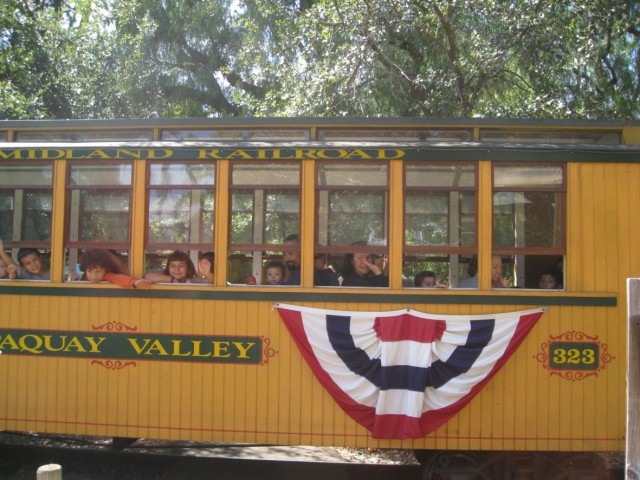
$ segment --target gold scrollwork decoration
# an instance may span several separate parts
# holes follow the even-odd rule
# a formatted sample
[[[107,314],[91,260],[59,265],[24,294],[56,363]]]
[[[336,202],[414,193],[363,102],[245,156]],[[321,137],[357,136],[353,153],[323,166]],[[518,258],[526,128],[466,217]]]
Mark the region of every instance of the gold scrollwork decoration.
[[[93,365],[98,365],[104,368],[111,370],[118,370],[130,366],[136,366],[136,362],[131,361],[111,360],[94,360],[90,363]]]
[[[585,333],[580,331],[573,330],[571,331],[566,331],[559,335],[555,336],[551,335],[549,338],[550,340],[559,341],[597,341],[599,337],[597,336],[590,336]]]
[[[110,321],[100,325],[92,325],[92,330],[123,331],[137,331],[138,327],[136,326],[132,327],[118,321]]]

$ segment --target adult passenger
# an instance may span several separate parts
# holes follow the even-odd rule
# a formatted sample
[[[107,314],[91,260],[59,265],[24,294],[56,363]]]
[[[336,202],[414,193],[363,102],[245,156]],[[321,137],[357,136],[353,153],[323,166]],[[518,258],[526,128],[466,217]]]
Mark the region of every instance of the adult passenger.
[[[301,285],[300,258],[299,238],[298,234],[291,234],[285,238],[284,245],[289,245],[296,248],[284,252],[283,259],[286,269],[285,280],[281,283],[284,285]],[[319,286],[339,286],[337,275],[331,269],[325,268],[322,269],[316,268],[314,262],[314,285]]]
[[[356,252],[345,255],[343,266],[343,277],[342,286],[363,287],[388,287],[389,282],[386,264],[382,266],[377,265],[371,253],[360,252]],[[366,246],[366,242],[355,242],[353,246]]]
[[[508,280],[504,277],[502,267],[503,267],[502,258],[498,255],[492,256],[491,275],[491,288],[508,288]],[[473,268],[473,276],[463,280],[458,284],[459,288],[478,288],[478,282],[477,273],[475,270],[475,265],[470,262],[468,269],[471,274]]]
[[[477,256],[473,256],[469,261],[467,265],[467,272],[469,276],[461,280],[458,284],[458,288],[478,288],[477,267]]]
[[[492,256],[491,283],[492,288],[508,288],[509,284],[507,279],[503,275],[503,265],[502,258],[497,255]]]

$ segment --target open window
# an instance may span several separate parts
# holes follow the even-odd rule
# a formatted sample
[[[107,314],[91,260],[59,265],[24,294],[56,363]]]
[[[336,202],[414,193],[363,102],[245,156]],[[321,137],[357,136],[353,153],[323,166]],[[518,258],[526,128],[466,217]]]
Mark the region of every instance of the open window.
[[[477,268],[474,263],[476,252],[476,213],[477,207],[476,196],[477,184],[476,163],[421,163],[406,163],[404,174],[404,235],[403,258],[403,286],[408,287],[422,287],[433,284],[433,280],[423,283],[424,278],[434,278],[436,285],[455,287],[477,287],[477,283],[473,284]]]
[[[554,289],[560,289],[564,287],[563,260],[566,252],[565,239],[566,178],[564,165],[534,164],[495,164],[493,170],[493,254],[501,257],[504,273],[511,287],[524,288],[552,288],[548,284],[540,283],[543,275],[553,275],[558,277]]]
[[[335,270],[340,277],[342,286],[388,286],[387,266],[389,217],[389,166],[387,162],[337,163],[327,162],[319,165],[317,171],[317,219],[315,255],[317,263],[314,277],[316,285],[332,285],[330,272],[323,272],[324,269]],[[372,283],[371,272],[354,272],[354,255],[364,255],[368,263],[374,263],[383,271],[384,283],[380,277],[380,284]],[[359,284],[358,273],[369,280]]]
[[[43,271],[49,272],[49,265],[51,242],[52,196],[53,165],[49,163],[33,163],[17,165],[0,163],[0,238],[3,242],[5,250],[12,258],[15,263],[19,265],[18,253],[21,248],[35,249],[39,251]],[[47,274],[41,279],[50,279]]]
[[[65,280],[83,280],[83,273],[80,267],[83,251],[87,249],[105,249],[110,251],[118,268],[117,273],[128,273],[129,269],[132,181],[132,163],[104,162],[99,164],[93,163],[70,163],[68,168],[67,183],[66,232],[65,245],[66,249]]]
[[[299,250],[298,241],[300,226],[300,189],[301,167],[299,162],[282,162],[272,163],[239,161],[231,163],[230,200],[229,255],[228,262],[228,283],[236,285],[267,285],[267,265],[283,264],[285,260],[285,252]],[[273,285],[283,284],[293,274],[288,268],[280,280],[272,280]],[[296,241],[287,242],[288,238]]]
[[[170,162],[148,162],[147,184],[148,196],[147,202],[148,210],[145,257],[145,273],[152,272],[166,274],[169,282],[175,280],[179,283],[189,283],[196,274],[211,281],[213,277],[212,272],[198,272],[199,259],[206,258],[213,259],[213,247],[215,199],[215,178],[216,166],[215,162],[200,162],[196,161]],[[169,259],[173,255],[182,256],[189,265],[187,278],[174,279],[169,272]],[[211,259],[209,268],[214,268]]]

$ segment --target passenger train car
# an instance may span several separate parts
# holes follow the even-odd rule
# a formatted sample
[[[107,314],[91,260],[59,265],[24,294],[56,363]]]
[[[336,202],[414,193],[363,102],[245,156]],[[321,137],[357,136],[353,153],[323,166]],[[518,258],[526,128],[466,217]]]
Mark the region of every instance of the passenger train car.
[[[601,457],[625,449],[626,278],[640,276],[640,221],[640,122],[400,118],[286,118],[74,121],[8,121],[0,123],[0,239],[9,262],[22,267],[16,279],[0,279],[0,429],[81,435],[245,443],[415,449],[428,478],[607,478]],[[156,273],[150,289],[90,282],[83,259],[92,250],[108,251],[124,275],[137,279]],[[192,267],[186,280],[169,269],[175,251]],[[284,277],[271,285],[265,268],[285,262]],[[30,280],[23,260],[35,251],[40,265]]]

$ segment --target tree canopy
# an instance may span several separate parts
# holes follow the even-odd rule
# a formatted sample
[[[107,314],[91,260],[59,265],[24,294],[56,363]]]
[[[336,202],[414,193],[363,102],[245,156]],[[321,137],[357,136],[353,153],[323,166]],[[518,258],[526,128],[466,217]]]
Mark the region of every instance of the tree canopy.
[[[639,119],[640,113],[640,4],[632,0],[277,0],[186,0],[166,1],[138,0],[6,0],[0,8],[0,114],[4,119],[69,118],[272,116],[411,116]]]

